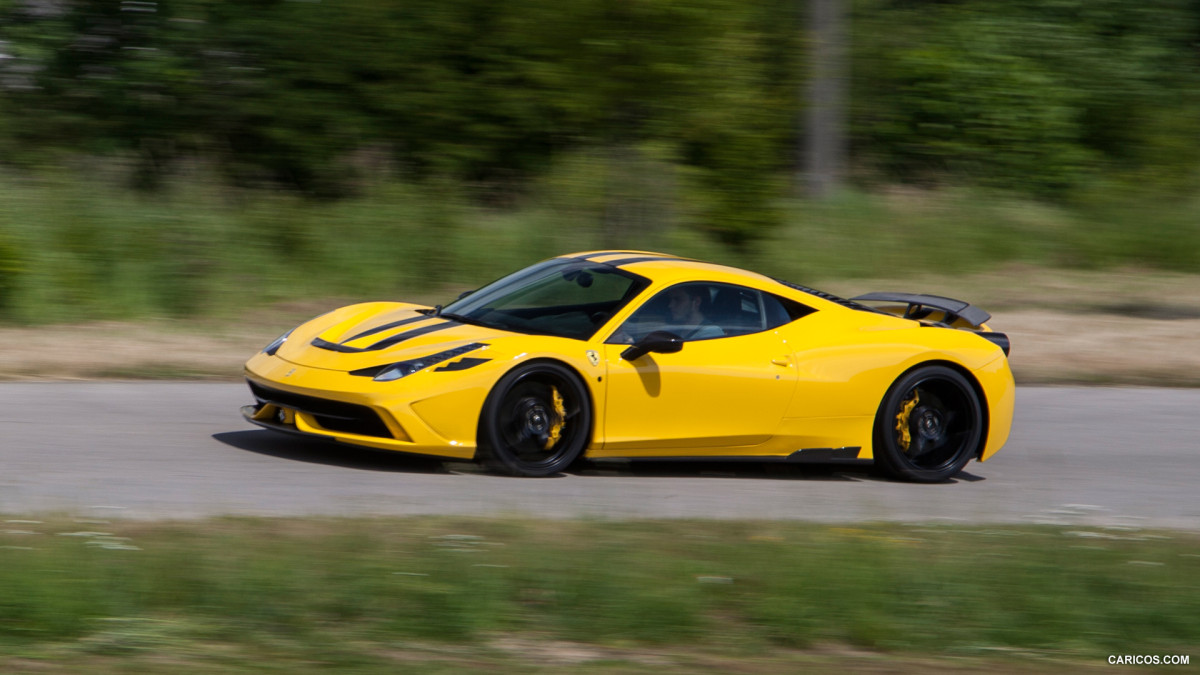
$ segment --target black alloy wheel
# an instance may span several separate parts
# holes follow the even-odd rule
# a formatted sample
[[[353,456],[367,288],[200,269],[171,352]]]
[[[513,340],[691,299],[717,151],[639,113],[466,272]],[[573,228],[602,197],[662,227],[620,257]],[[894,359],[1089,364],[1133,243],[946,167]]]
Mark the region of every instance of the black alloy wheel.
[[[592,416],[590,402],[585,385],[573,371],[559,363],[548,361],[538,361],[521,365],[501,378],[489,395],[484,405],[479,426],[479,456],[490,469],[512,475],[534,477],[549,476],[565,470],[581,455],[591,435]]]
[[[981,405],[974,388],[961,373],[949,367],[930,365],[911,370],[896,381],[881,404],[875,426],[875,460],[890,474],[896,478],[918,482],[940,482],[956,475],[977,452],[983,429],[983,415]]]

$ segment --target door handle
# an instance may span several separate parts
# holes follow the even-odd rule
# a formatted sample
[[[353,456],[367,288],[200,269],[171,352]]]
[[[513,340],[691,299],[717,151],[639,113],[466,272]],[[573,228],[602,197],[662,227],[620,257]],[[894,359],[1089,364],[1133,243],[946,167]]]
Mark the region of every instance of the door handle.
[[[771,359],[771,363],[775,365],[786,367],[790,367],[792,364],[792,358],[789,356],[782,356]]]

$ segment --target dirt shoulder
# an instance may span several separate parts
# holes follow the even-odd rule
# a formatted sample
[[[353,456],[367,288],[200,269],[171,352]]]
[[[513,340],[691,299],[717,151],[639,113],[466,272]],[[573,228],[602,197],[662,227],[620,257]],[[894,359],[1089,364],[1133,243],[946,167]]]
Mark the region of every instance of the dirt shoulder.
[[[992,327],[1009,335],[1013,343],[1012,364],[1019,383],[1151,384],[1161,386],[1200,386],[1200,276],[1153,274],[1134,271],[1103,272],[1064,272],[1012,267],[989,274],[966,277],[921,277],[905,280],[828,281],[817,286],[846,297],[871,290],[897,290],[938,294],[967,300],[993,313]],[[238,379],[243,361],[285,329],[351,300],[332,299],[282,305],[231,318],[178,321],[109,322],[25,327],[0,327],[0,380],[137,379]]]

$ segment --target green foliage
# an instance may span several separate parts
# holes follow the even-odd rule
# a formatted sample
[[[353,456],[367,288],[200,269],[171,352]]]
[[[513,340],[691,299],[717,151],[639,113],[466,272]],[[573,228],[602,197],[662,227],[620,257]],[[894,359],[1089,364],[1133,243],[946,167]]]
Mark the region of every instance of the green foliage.
[[[1200,273],[1200,203],[1195,199],[1151,198],[1099,186],[1070,205],[1051,205],[977,189],[893,191],[885,195],[848,191],[827,202],[772,200],[763,209],[706,186],[714,174],[680,171],[662,146],[642,145],[614,158],[609,151],[566,155],[515,204],[482,207],[470,192],[451,182],[375,183],[356,198],[315,202],[298,194],[232,189],[213,180],[180,181],[156,198],[114,187],[115,178],[92,173],[87,180],[67,174],[39,181],[0,177],[0,249],[5,318],[27,322],[227,314],[277,302],[304,300],[430,299],[439,302],[544,258],[568,252],[612,247],[657,250],[741,266],[797,281],[850,277],[902,278],[917,272],[949,275],[986,271],[1010,262],[1049,267],[1103,268],[1130,267]],[[711,210],[728,207],[727,225],[755,217],[773,219],[751,240],[731,249],[710,235]]]
[[[1076,144],[1078,130],[1074,121],[1073,90],[1062,86],[1035,61],[982,50],[976,32],[969,31],[972,39],[945,46],[923,45],[894,55],[889,61],[899,88],[892,100],[897,118],[879,120],[873,131],[879,146],[891,149],[887,171],[894,175],[950,176],[963,182],[1031,190],[1063,188],[1078,182],[1078,174],[1091,164],[1087,152]]]
[[[740,649],[843,644],[877,651],[939,655],[998,649],[1053,650],[1057,658],[1139,651],[1185,653],[1199,642],[1196,539],[1190,534],[1092,532],[1087,528],[942,528],[872,525],[847,528],[790,523],[554,522],[421,518],[368,520],[221,520],[192,525],[105,525],[106,533],[87,533],[49,521],[1,535],[5,565],[0,566],[0,642],[7,647],[73,641],[106,654],[154,649],[162,657],[179,645],[265,641],[350,642],[363,651],[410,641],[465,643],[511,634],[598,644],[666,645]]]
[[[977,3],[860,2],[855,25],[854,125],[858,159],[876,167],[888,179],[953,182],[997,187],[1038,195],[1060,195],[1093,182],[1098,175],[1153,166],[1158,173],[1193,176],[1197,165],[1142,149],[1161,145],[1163,133],[1169,134],[1180,151],[1193,158],[1199,136],[1168,120],[1185,118],[1200,98],[1197,53],[1186,46],[1200,31],[1200,13],[1194,3],[1176,0],[1131,3],[1120,0],[1063,0],[982,5]]]
[[[78,0],[0,3],[0,55],[0,104],[0,161],[28,171],[99,160],[122,168],[125,180],[143,191],[157,192],[210,168],[235,187],[293,191],[318,201],[361,196],[395,181],[493,206],[522,206],[563,167],[591,157],[599,241],[608,246],[681,223],[744,255],[787,220],[779,201],[789,192],[813,35],[805,33],[803,3],[780,0],[629,1],[345,0],[338,2],[163,0],[148,4]],[[1189,0],[1019,0],[993,4],[960,0],[845,0],[850,6],[851,172],[862,185],[905,183],[983,187],[1061,203],[1083,202],[1116,190],[1132,198],[1175,198],[1193,193],[1200,167],[1200,6]],[[322,238],[298,231],[271,234],[273,242],[298,257]],[[201,235],[191,231],[152,237],[168,256],[189,250]],[[203,304],[206,290],[189,280],[168,303]],[[395,238],[409,233],[393,222]]]
[[[2,230],[0,230],[0,314],[11,308],[21,275],[24,271],[24,265],[21,254],[17,246],[5,236]]]
[[[786,135],[795,101],[779,93],[790,79],[768,79],[780,62],[771,51],[792,44],[764,11],[727,0],[698,0],[687,3],[581,3],[456,1],[300,3],[294,2],[211,3],[200,0],[169,0],[138,7],[91,0],[36,9],[20,3],[0,13],[0,32],[12,36],[23,85],[9,88],[24,113],[15,121],[24,144],[132,157],[134,185],[159,189],[181,159],[201,157],[216,164],[236,186],[286,185],[321,198],[358,193],[381,173],[421,180],[446,176],[500,193],[519,191],[564,152],[614,153],[648,144],[674,147],[668,154],[692,159],[719,203],[704,216],[704,227],[736,242],[751,239],[769,218],[741,213],[738,204],[765,213],[764,202],[779,195],[770,172],[783,165],[773,147]],[[753,126],[738,121],[747,110],[763,119],[762,110],[774,110],[773,124]],[[616,218],[614,239],[633,226]],[[610,211],[627,210],[617,189]],[[735,147],[709,152],[715,143],[733,143]]]

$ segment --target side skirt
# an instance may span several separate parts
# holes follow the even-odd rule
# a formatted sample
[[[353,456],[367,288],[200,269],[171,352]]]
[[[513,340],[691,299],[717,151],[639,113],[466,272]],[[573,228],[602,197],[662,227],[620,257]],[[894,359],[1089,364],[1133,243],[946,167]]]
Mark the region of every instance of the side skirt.
[[[824,463],[870,465],[874,460],[857,458],[862,448],[857,446],[849,446],[840,448],[810,448],[798,450],[789,455],[733,456],[677,456],[655,457],[650,456],[586,458],[590,461],[600,463],[612,461],[621,463],[646,461],[659,462],[744,462],[767,463]]]

